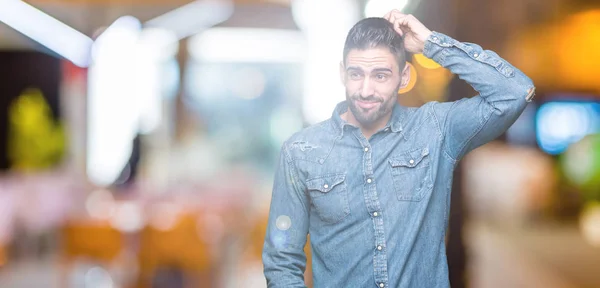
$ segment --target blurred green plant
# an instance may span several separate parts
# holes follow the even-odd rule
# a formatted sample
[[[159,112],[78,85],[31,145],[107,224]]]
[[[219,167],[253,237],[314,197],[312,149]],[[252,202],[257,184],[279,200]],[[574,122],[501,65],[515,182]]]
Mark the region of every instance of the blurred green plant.
[[[42,93],[39,89],[34,89],[30,88],[25,90],[17,99],[12,102],[9,108],[9,120],[8,155],[10,161],[12,170],[23,171],[31,171],[42,170],[53,166],[59,163],[64,155],[66,139],[65,132],[62,123],[58,122],[53,119],[52,113]]]
[[[560,158],[560,165],[565,177],[570,183],[581,191],[584,201],[600,201],[600,134],[594,134],[585,137],[579,141],[571,145],[567,150]]]

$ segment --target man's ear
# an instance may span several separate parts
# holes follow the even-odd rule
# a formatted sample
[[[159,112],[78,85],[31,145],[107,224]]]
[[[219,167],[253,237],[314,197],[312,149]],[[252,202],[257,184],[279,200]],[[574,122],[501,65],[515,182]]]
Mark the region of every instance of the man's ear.
[[[345,85],[345,78],[346,72],[345,74],[345,69],[343,61],[340,61],[339,70],[340,78],[340,82],[341,80],[342,85]]]
[[[407,62],[401,74],[401,81],[400,90],[406,88],[409,83],[410,83],[411,75],[410,68],[410,64]]]

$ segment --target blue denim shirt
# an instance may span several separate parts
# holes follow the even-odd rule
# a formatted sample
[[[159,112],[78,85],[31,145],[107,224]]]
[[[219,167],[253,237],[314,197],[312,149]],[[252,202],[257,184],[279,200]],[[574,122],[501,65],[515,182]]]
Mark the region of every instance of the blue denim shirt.
[[[448,220],[453,170],[460,159],[471,150],[492,140],[507,130],[522,112],[534,93],[534,86],[530,79],[495,53],[474,44],[460,42],[435,31],[425,43],[424,55],[434,60],[470,84],[480,95],[448,103],[430,102],[418,108],[395,106],[388,124],[369,139],[365,138],[359,129],[341,119],[340,115],[348,109],[345,101],[337,105],[330,119],[306,128],[295,134],[283,145],[274,184],[268,225],[263,251],[264,272],[269,287],[304,287],[303,273],[305,269],[306,257],[303,250],[309,232],[311,244],[314,287],[449,287],[449,282],[445,247],[445,236]]]

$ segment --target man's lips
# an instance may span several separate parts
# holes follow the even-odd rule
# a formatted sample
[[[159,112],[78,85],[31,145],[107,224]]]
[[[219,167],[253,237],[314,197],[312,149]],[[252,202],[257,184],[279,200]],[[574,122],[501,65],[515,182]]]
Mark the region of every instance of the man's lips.
[[[364,101],[356,100],[357,105],[363,109],[370,109],[376,106],[380,102],[374,102]]]

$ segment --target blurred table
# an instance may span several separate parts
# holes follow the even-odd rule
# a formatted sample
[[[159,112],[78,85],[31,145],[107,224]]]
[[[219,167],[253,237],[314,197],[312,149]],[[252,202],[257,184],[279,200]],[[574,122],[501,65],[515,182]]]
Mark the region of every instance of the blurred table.
[[[464,234],[468,249],[469,265],[468,271],[470,287],[484,288],[507,287],[542,287],[546,288],[581,287],[600,287],[600,248],[595,248],[585,242],[575,224],[549,224],[517,228],[500,227],[486,223],[468,223]]]

